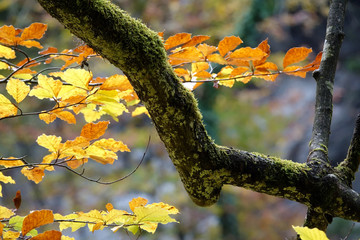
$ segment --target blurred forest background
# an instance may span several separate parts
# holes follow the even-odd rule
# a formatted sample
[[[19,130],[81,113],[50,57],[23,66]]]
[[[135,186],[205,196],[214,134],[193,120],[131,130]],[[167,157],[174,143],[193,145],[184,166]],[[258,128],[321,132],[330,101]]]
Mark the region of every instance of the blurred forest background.
[[[114,165],[101,165],[95,162],[86,165],[85,175],[95,179],[100,177],[105,181],[114,180],[129,173],[139,162],[144,152],[149,136],[151,136],[150,148],[143,163],[135,174],[121,182],[106,186],[89,182],[71,173],[59,169],[46,175],[43,181],[37,185],[27,180],[15,170],[8,172],[17,181],[16,185],[5,185],[1,205],[12,206],[11,200],[17,190],[21,190],[23,199],[19,214],[27,214],[30,210],[47,208],[63,214],[94,209],[104,209],[107,202],[111,202],[115,208],[128,210],[128,202],[134,197],[142,196],[153,202],[161,201],[176,206],[182,213],[176,217],[180,223],[161,226],[154,235],[144,233],[139,239],[181,240],[286,239],[295,235],[290,225],[302,225],[307,208],[297,203],[234,187],[225,187],[219,203],[209,208],[201,208],[191,202],[149,118],[145,116],[132,118],[130,114],[120,116],[119,123],[111,124],[107,134],[115,139],[125,141],[132,153],[121,153]],[[289,48],[297,46],[313,47],[314,55],[322,50],[328,9],[328,0],[195,0],[111,0],[155,31],[165,31],[165,37],[181,32],[188,32],[194,35],[202,34],[212,36],[208,43],[217,44],[223,37],[233,35],[240,36],[246,45],[254,47],[267,37],[273,54],[272,61],[280,61]],[[246,85],[238,83],[231,89],[224,87],[216,89],[210,84],[202,86],[195,90],[208,130],[217,143],[251,151],[275,155],[301,162],[306,160],[313,119],[315,83],[311,76],[305,79],[283,76],[273,84],[262,80],[254,80]],[[334,91],[334,117],[329,152],[332,163],[336,164],[345,157],[352,133],[356,114],[360,112],[360,14],[360,1],[349,0],[347,10],[345,36],[339,62]],[[47,152],[34,142],[41,133],[58,135],[65,139],[72,139],[80,133],[83,121],[79,115],[77,126],[72,126],[58,120],[53,124],[47,125],[35,116],[0,120],[0,156],[26,156],[29,161],[39,162]],[[73,36],[45,12],[35,0],[0,0],[0,25],[12,25],[19,28],[27,27],[32,22],[48,23],[48,30],[42,42],[45,47],[54,46],[61,50],[78,46],[82,42]],[[360,225],[339,219],[335,219],[329,228],[328,236],[332,239],[342,239],[351,231],[348,239],[360,239]],[[136,239],[123,232],[114,234],[109,231],[98,231],[92,234],[86,229],[76,233],[64,232],[79,239]],[[89,61],[90,67],[96,76],[108,76],[121,72],[103,60]],[[33,97],[25,109],[32,111],[46,107],[43,103],[39,104]],[[38,49],[29,49],[30,53],[35,55]],[[360,191],[359,179],[354,187]]]

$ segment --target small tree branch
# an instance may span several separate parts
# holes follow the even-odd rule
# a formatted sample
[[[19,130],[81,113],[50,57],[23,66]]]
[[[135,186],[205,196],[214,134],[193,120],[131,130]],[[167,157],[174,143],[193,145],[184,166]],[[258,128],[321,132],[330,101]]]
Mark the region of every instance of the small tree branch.
[[[323,176],[329,172],[328,170],[324,171],[326,169],[331,169],[328,157],[328,145],[332,115],[332,108],[333,88],[337,62],[344,34],[345,10],[347,0],[331,0],[327,25],[322,57],[319,70],[315,71],[313,75],[317,83],[316,93],[315,114],[311,140],[309,145],[310,149],[307,161],[310,167],[321,176]],[[328,223],[332,221],[331,216],[325,217],[323,210],[317,211],[313,209],[308,209],[305,225],[311,228],[316,227],[324,231],[326,230]]]
[[[338,170],[340,176],[348,186],[351,186],[352,181],[355,179],[355,174],[358,170],[360,162],[360,114],[358,114],[353,134],[350,145],[348,151],[346,159],[342,162],[339,165],[336,169]]]

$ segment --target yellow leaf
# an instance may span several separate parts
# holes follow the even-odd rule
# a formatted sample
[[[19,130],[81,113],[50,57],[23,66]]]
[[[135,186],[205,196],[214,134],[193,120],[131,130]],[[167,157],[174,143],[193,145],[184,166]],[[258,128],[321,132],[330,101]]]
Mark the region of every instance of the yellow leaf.
[[[31,168],[29,167],[24,167],[23,169],[22,167],[21,173],[29,179],[27,180],[31,180],[33,181],[37,184],[42,181],[43,178],[45,174],[44,173],[44,168],[36,167]]]
[[[5,231],[7,232],[4,232],[3,236],[2,236],[4,240],[10,240],[14,239],[14,240],[19,238],[20,236],[20,232],[9,231]]]
[[[38,86],[34,88],[30,91],[29,96],[34,96],[40,99],[49,98],[57,98],[58,95],[62,87],[62,82],[58,80],[55,80],[50,77],[50,78],[40,74],[38,77]]]
[[[61,238],[61,240],[76,240],[74,238],[67,236],[62,235]]]
[[[12,178],[11,176],[5,176],[1,171],[0,173],[0,181],[4,183],[8,183],[15,184],[15,182]]]
[[[39,119],[44,121],[44,122],[48,124],[56,120],[56,118],[57,118],[55,114],[52,114],[51,112],[49,113],[43,113],[39,114]]]
[[[51,223],[54,221],[54,217],[52,212],[53,211],[44,209],[44,210],[35,211],[31,213],[25,217],[23,222],[22,231],[23,236],[24,236],[30,231],[35,228]]]
[[[63,80],[69,83],[74,86],[78,87],[82,89],[88,90],[89,88],[89,83],[92,78],[92,73],[83,69],[67,69],[62,76]]]
[[[162,203],[157,203],[148,205],[144,206],[141,206],[135,207],[133,211],[139,224],[140,224],[140,228],[149,232],[154,233],[157,227],[157,223],[166,224],[172,222],[177,222],[177,221],[169,216],[169,214],[176,214],[179,212],[176,208],[166,204]]]
[[[62,110],[60,111],[54,111],[55,116],[64,121],[65,121],[70,124],[76,124],[76,120],[75,116],[71,113],[67,111]]]
[[[56,152],[59,150],[61,141],[62,139],[63,138],[52,135],[47,135],[43,134],[39,136],[36,141],[41,146],[48,149],[51,152]]]
[[[104,223],[103,222],[99,222],[97,223],[92,227],[91,231],[93,232],[97,230],[101,229],[101,227],[104,227]]]
[[[213,62],[224,65],[227,64],[226,60],[219,54],[212,54],[208,56],[207,55],[207,60],[211,62]]]
[[[316,228],[310,229],[307,227],[297,227],[293,226],[293,229],[299,234],[301,239],[304,240],[329,240],[324,232]]]
[[[216,47],[205,44],[200,44],[197,48],[200,50],[204,57],[206,57],[216,51],[217,49]]]
[[[221,81],[221,79],[228,79],[232,76],[230,76],[234,69],[234,68],[230,66],[225,66],[227,67],[223,67],[217,75],[216,78],[220,80],[219,83],[221,85],[223,85],[227,87],[232,87],[234,85],[235,81],[236,80],[227,80]]]
[[[62,102],[63,101],[70,99],[75,99],[70,102],[71,103],[77,103],[85,99],[88,95],[87,91],[84,89],[79,88],[71,85],[64,85],[60,90],[60,91],[58,94],[58,98],[61,98]],[[67,102],[69,102],[68,100]]]
[[[70,222],[60,222],[59,228],[61,232],[62,231],[70,227],[72,230],[72,232],[76,231],[82,227],[86,226],[86,223],[80,223],[74,222],[68,221]],[[78,214],[75,214],[75,213],[63,216],[57,213],[55,214],[54,215],[54,219],[57,220],[74,220],[78,218]]]
[[[91,158],[100,163],[105,164],[113,164],[114,160],[118,159],[117,158],[117,156],[113,151],[109,151],[102,148],[94,145],[90,145],[86,150],[86,154]]]
[[[15,52],[15,51],[8,47],[1,45],[0,46],[0,57],[3,57],[7,59],[14,59],[16,57]]]
[[[0,165],[6,167],[20,166],[24,164],[24,162],[20,160],[12,160],[16,158],[12,157],[9,157],[9,160],[0,160]]]
[[[285,68],[290,65],[302,61],[307,58],[307,57],[312,51],[312,49],[304,47],[295,47],[290,49],[289,49],[285,55],[283,61],[283,67]]]
[[[234,49],[240,44],[243,42],[239,37],[231,36],[230,37],[226,37],[218,43],[218,48],[220,55],[224,57],[228,52]]]
[[[140,197],[136,198],[134,198],[129,202],[129,206],[132,211],[134,211],[135,208],[141,206],[145,206],[147,204],[148,200],[144,198]]]
[[[9,67],[9,65],[4,62],[1,62],[0,60],[0,69],[8,69]],[[0,44],[0,46],[1,46],[1,45]]]
[[[115,152],[119,151],[123,152],[125,151],[130,152],[130,149],[121,141],[117,141],[112,138],[108,138],[110,139],[102,139],[94,142],[93,145],[98,147],[110,150]]]
[[[8,99],[2,94],[0,94],[0,118],[16,115],[18,109],[11,103],[9,99]]]
[[[35,236],[30,239],[33,240],[50,240],[48,239],[55,240],[61,240],[62,238],[62,233],[59,231],[53,230],[49,230]]]
[[[14,215],[16,214],[12,211],[12,210],[2,206],[0,206],[0,219],[9,218]]]
[[[90,123],[96,121],[100,119],[102,115],[107,114],[104,112],[100,112],[96,110],[96,105],[94,104],[87,104],[87,106],[86,107],[81,109],[80,111],[84,116],[86,122]]]
[[[102,136],[105,132],[110,122],[108,121],[101,121],[97,123],[89,123],[87,124],[82,128],[81,135],[82,136],[90,140],[96,139]]]
[[[30,91],[30,87],[23,82],[18,79],[15,79],[13,78],[9,80],[6,86],[6,89],[9,94],[14,98],[17,103],[19,103],[27,96]]]
[[[139,116],[137,115],[145,114],[149,116],[150,118],[150,116],[146,108],[147,107],[142,106],[141,107],[137,107],[132,113],[132,117]]]

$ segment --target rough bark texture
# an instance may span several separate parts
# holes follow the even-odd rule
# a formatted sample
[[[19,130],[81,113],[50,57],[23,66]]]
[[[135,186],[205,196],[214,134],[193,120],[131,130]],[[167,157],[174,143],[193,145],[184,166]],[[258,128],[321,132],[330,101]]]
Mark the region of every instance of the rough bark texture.
[[[218,199],[223,184],[229,184],[276,196],[285,198],[305,204],[314,211],[360,222],[360,196],[338,178],[334,169],[329,166],[324,168],[322,162],[313,161],[309,164],[301,164],[257,153],[252,153],[216,145],[208,135],[202,122],[202,118],[193,94],[184,88],[167,62],[166,54],[162,44],[157,34],[106,0],[37,0],[45,9],[75,35],[83,40],[105,58],[122,70],[126,74],[140,98],[147,108],[155,125],[161,139],[164,143],[186,189],[193,201],[199,205],[206,206],[215,203]],[[327,149],[320,144],[327,146],[327,138],[320,141],[314,140],[311,149],[310,159],[318,158],[315,154],[323,152]],[[331,110],[327,104],[324,110],[328,117]],[[327,91],[332,89],[329,84]]]
[[[338,58],[344,34],[344,29],[346,0],[334,0],[330,2],[330,7],[322,58],[319,70],[315,71],[313,75],[317,83],[316,93],[315,114],[311,140],[309,146],[310,150],[307,162],[319,176],[324,176],[332,170],[328,158],[328,145],[333,109],[332,110],[333,89],[337,63]],[[332,217],[321,211],[317,211],[314,209],[309,209],[307,215],[306,220],[304,225],[310,228],[316,227],[322,230],[326,230],[328,224],[332,221]]]

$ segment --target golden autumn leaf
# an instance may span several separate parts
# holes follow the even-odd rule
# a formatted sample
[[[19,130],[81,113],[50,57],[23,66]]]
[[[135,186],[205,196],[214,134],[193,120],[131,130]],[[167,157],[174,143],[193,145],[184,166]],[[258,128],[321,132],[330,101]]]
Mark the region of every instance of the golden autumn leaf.
[[[203,55],[205,57],[209,56],[211,54],[216,51],[217,51],[217,48],[215,46],[211,46],[207,44],[199,44],[201,45],[197,46],[197,49],[200,50],[200,51]]]
[[[36,141],[38,144],[39,145],[45,148],[46,148],[51,152],[57,153],[60,148],[60,146],[62,138],[54,135],[49,135],[43,134],[39,136]]]
[[[177,65],[185,63],[194,62],[200,61],[203,57],[203,55],[200,50],[199,50],[195,47],[187,47],[189,48],[185,48],[175,53],[174,53],[169,56],[169,61],[171,65]]]
[[[0,46],[0,57],[2,57],[8,59],[14,59],[16,57],[15,52],[15,51],[8,47],[1,45]]]
[[[0,219],[9,218],[14,215],[16,214],[13,211],[13,210],[7,208],[2,206],[0,206]]]
[[[70,222],[70,221],[68,222],[60,222],[59,225],[60,223],[59,227],[60,231],[63,231],[64,229],[71,228],[72,232],[76,231],[82,227],[86,226],[86,223]],[[75,214],[75,213],[63,216],[60,214],[56,213],[55,215],[54,213],[54,219],[57,220],[70,220],[78,218],[78,214]]]
[[[61,240],[75,240],[75,238],[63,235],[61,236]]]
[[[230,37],[226,37],[222,40],[219,42],[218,46],[218,50],[221,56],[224,57],[228,52],[233,50],[234,49],[243,42],[239,37],[231,36]]]
[[[12,104],[10,100],[6,98],[3,94],[0,94],[0,118],[16,115],[18,110],[18,108]]]
[[[17,158],[11,157],[7,158],[10,160],[0,160],[0,165],[5,167],[9,167],[20,166],[24,164],[25,163],[21,160],[14,160]]]
[[[105,132],[110,122],[108,121],[101,121],[97,123],[89,123],[83,126],[80,137],[81,136],[84,137],[90,140],[96,139],[102,136]]]
[[[172,36],[171,36],[165,41],[164,46],[166,50],[168,50],[175,47],[186,43],[191,40],[191,34],[187,33],[179,33]]]
[[[91,145],[86,149],[86,153],[89,157],[102,164],[113,164],[114,160],[118,159],[117,158],[117,155],[112,151],[107,150],[101,147],[95,145]]]
[[[220,54],[212,54],[208,56],[207,55],[207,60],[211,62],[212,62],[224,65],[228,63],[227,62]]]
[[[22,231],[23,236],[25,236],[31,230],[44,225],[54,222],[54,217],[52,212],[53,211],[44,209],[44,210],[35,211],[31,213],[25,217],[23,222]]]
[[[43,178],[45,174],[44,173],[44,169],[39,167],[24,167],[23,169],[22,167],[21,173],[29,179],[27,180],[31,180],[33,181],[37,184],[42,181]]]
[[[110,150],[114,152],[120,151],[123,152],[125,151],[130,152],[130,149],[121,141],[117,141],[112,138],[108,138],[110,139],[102,139],[94,142],[92,145],[102,148]]]
[[[300,235],[300,238],[303,240],[329,240],[324,232],[316,228],[311,229],[307,227],[297,227],[293,226],[293,228],[296,232],[296,233]]]
[[[283,71],[285,74],[290,75],[296,76],[304,78],[306,77],[306,73],[307,73],[306,71],[302,71],[302,67],[300,66],[290,66],[286,67]]]
[[[12,178],[11,176],[5,176],[1,171],[0,174],[0,182],[7,183],[15,184],[15,182]],[[0,184],[0,197],[2,197],[2,187]]]
[[[58,80],[54,80],[53,78],[40,74],[38,77],[38,86],[34,88],[30,91],[29,96],[35,96],[40,99],[49,98],[57,98],[60,91],[62,87],[62,82]]]
[[[3,233],[3,236],[2,236],[4,240],[10,240],[14,239],[14,240],[19,238],[20,236],[20,232],[8,231],[7,231]]]
[[[25,82],[18,80],[20,79],[11,78],[8,82],[6,86],[6,89],[8,93],[12,96],[17,103],[19,103],[24,100],[24,99],[28,94],[30,91],[30,87],[24,83]]]
[[[140,197],[136,198],[134,198],[129,202],[129,206],[132,211],[135,211],[133,210],[137,207],[144,206],[147,204],[148,200],[144,198]]]
[[[142,204],[138,204],[138,206],[134,207],[133,211],[136,217],[134,221],[140,224],[140,228],[151,233],[155,232],[158,225],[158,223],[165,224],[172,222],[177,222],[177,221],[169,216],[171,214],[176,214],[180,212],[174,207],[167,204],[161,203],[154,203],[152,204],[146,205]]]
[[[82,89],[88,90],[89,88],[89,83],[92,78],[92,73],[84,69],[67,69],[62,76],[63,80],[72,85],[78,87]]]
[[[3,43],[7,45],[14,45],[15,43],[15,36],[18,34],[13,26],[9,26],[5,25],[1,27],[0,28],[0,42]]]
[[[107,203],[105,207],[106,207],[107,211],[109,212],[114,209],[113,205],[111,203]]]
[[[61,120],[65,121],[69,124],[76,124],[76,119],[74,115],[71,112],[63,110],[64,109],[58,109],[45,113],[39,114],[39,118],[44,121],[48,124],[52,122],[57,118],[61,119]]]
[[[260,60],[267,55],[266,53],[261,50],[262,49],[256,48],[245,47],[236,50],[230,54],[230,58],[229,62],[237,66],[236,61],[245,61],[256,60]]]
[[[53,230],[49,230],[35,236],[30,239],[33,240],[61,240],[62,238],[62,233],[59,231]]]
[[[210,37],[205,35],[197,35],[199,36],[195,36],[191,38],[191,40],[186,43],[182,46],[183,48],[188,47],[194,46],[207,40],[211,38]]]
[[[115,75],[113,75],[107,78],[104,83],[100,86],[100,89],[105,90],[114,90],[125,91],[133,88],[129,81],[125,75],[121,75],[117,74]]]
[[[283,61],[283,67],[284,69],[290,65],[305,60],[309,54],[310,53],[312,52],[312,49],[304,47],[295,47],[290,49],[289,49],[285,55]]]
[[[38,23],[32,23],[30,26],[24,29],[21,35],[21,39],[23,40],[34,39],[38,39],[42,38],[44,34],[47,29],[47,25],[46,24]]]

